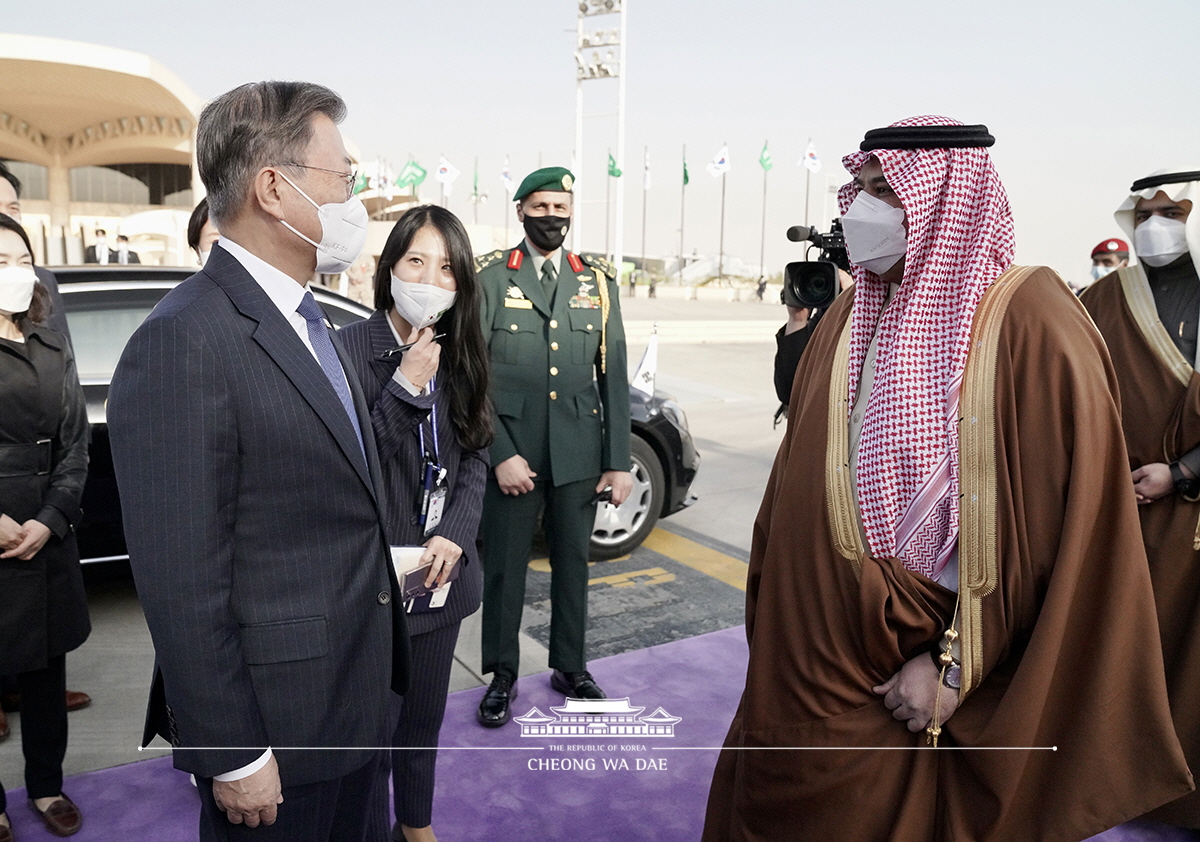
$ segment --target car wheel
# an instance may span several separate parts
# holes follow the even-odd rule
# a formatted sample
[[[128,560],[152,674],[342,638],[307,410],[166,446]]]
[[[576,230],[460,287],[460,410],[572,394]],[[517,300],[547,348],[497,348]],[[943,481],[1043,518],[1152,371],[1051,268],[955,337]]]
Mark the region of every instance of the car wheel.
[[[665,487],[664,473],[656,453],[650,445],[637,435],[631,435],[632,476],[633,488],[628,498],[619,506],[604,504],[598,505],[590,546],[590,555],[593,560],[609,560],[629,553],[643,542],[654,526],[661,512]]]

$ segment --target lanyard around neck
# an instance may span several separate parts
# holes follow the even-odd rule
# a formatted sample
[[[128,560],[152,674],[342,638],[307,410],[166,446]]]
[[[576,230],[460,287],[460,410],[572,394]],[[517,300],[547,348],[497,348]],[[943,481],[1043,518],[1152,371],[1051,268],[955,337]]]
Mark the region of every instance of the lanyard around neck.
[[[438,443],[438,427],[436,405],[436,399],[431,406],[430,411],[430,415],[433,443],[433,453],[435,461],[440,465],[440,457]],[[426,453],[423,431],[423,424],[419,424],[418,429],[419,439],[422,456],[424,457]],[[428,385],[429,393],[433,395],[436,388],[436,378],[431,378]]]

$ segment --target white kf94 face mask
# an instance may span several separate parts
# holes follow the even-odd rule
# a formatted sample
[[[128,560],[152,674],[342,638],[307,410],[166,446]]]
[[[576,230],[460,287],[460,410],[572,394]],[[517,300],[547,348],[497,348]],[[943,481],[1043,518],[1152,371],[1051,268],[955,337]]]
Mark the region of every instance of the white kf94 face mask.
[[[454,304],[457,292],[446,290],[433,284],[421,284],[404,281],[391,274],[391,292],[398,314],[415,329],[420,330],[437,322]]]
[[[905,214],[902,209],[893,207],[864,191],[860,191],[847,211],[841,218],[849,257],[852,262],[876,274],[882,274],[893,267],[906,253],[907,241],[904,225]]]
[[[280,172],[281,177],[317,209],[322,231],[321,243],[317,243],[300,232],[285,220],[280,220],[284,226],[317,248],[317,272],[324,274],[338,274],[349,268],[365,246],[367,237],[368,212],[360,199],[356,195],[344,202],[319,205],[284,174]]]
[[[0,268],[0,311],[10,315],[27,311],[30,306],[37,278],[32,267],[13,265]]]
[[[1168,218],[1158,215],[1153,215],[1135,228],[1133,236],[1133,245],[1138,257],[1151,267],[1159,267],[1167,265],[1189,251],[1186,239],[1186,227],[1183,221]]]

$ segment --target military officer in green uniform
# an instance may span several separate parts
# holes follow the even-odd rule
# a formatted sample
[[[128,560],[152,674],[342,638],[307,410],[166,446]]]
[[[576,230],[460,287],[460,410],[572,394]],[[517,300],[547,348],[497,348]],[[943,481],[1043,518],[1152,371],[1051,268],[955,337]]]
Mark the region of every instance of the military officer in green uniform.
[[[587,620],[588,548],[595,517],[597,494],[608,489],[614,504],[621,504],[631,491],[630,426],[625,340],[619,311],[616,272],[607,261],[575,255],[562,248],[571,220],[573,175],[563,167],[537,169],[524,179],[513,198],[527,237],[517,247],[479,257],[476,266],[483,295],[483,328],[490,350],[496,434],[480,532],[484,544],[483,671],[494,675],[476,716],[482,725],[498,728],[509,720],[519,661],[519,633],[532,540],[540,512],[549,549],[552,605],[549,660],[554,690],[576,698],[606,698],[586,668],[584,639]]]

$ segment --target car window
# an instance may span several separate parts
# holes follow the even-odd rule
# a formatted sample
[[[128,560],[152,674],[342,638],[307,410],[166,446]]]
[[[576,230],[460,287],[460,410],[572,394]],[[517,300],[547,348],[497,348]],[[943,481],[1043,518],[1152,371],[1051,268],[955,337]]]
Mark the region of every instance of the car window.
[[[67,286],[62,291],[71,337],[81,381],[110,379],[128,340],[168,290],[151,288],[130,290],[112,289],[85,291],[73,291]]]
[[[337,329],[363,320],[370,313],[369,309],[365,312],[361,309],[352,309],[338,301],[320,296],[319,301],[328,318]]]

